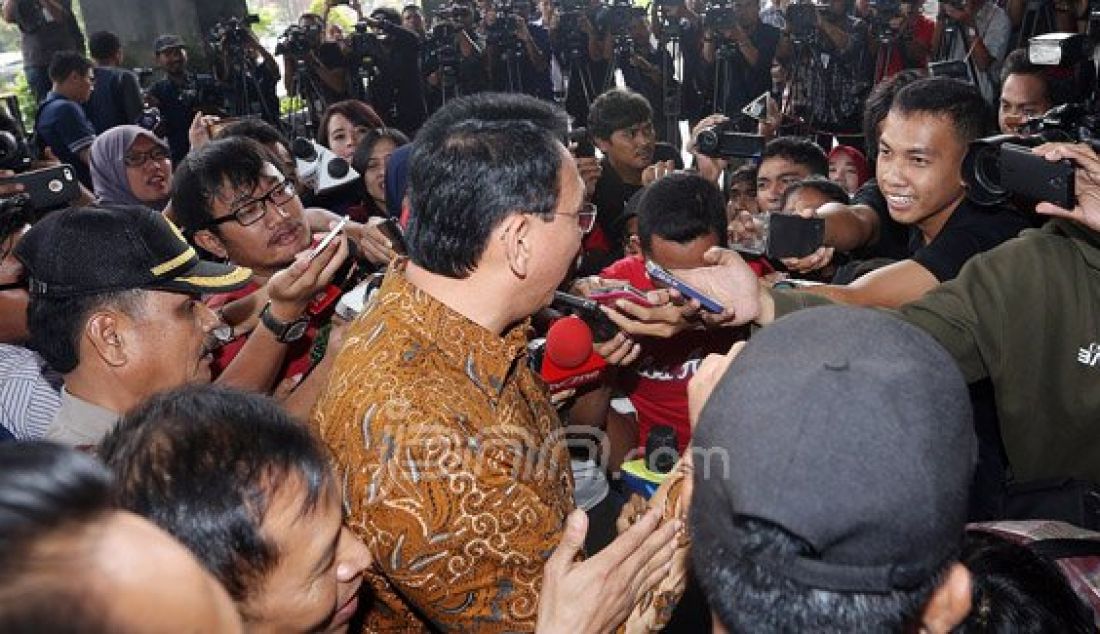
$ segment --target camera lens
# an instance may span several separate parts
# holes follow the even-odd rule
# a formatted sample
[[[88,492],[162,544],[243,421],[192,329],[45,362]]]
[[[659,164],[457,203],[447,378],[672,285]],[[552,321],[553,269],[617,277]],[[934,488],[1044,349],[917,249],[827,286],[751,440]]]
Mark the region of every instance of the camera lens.
[[[700,131],[696,138],[696,147],[699,152],[705,155],[714,155],[718,149],[720,141],[720,136],[716,127],[708,127]]]

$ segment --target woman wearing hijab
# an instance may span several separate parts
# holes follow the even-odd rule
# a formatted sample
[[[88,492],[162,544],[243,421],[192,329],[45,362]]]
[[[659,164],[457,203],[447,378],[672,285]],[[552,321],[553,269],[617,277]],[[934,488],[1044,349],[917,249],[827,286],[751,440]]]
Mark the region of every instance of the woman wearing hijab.
[[[166,207],[170,198],[172,183],[172,166],[168,145],[149,131],[137,125],[122,125],[110,129],[98,136],[91,147],[90,162],[94,192],[100,204],[141,205],[160,211]]]

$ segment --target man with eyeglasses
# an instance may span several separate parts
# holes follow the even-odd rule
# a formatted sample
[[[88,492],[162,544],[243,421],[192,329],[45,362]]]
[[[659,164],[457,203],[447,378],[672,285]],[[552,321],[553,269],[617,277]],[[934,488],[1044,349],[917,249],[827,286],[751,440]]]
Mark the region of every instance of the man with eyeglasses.
[[[318,361],[314,349],[321,331],[330,323],[332,308],[308,310],[308,302],[276,302],[267,283],[281,271],[306,258],[313,236],[293,183],[279,169],[276,158],[257,142],[241,137],[230,137],[208,143],[188,155],[175,174],[172,201],[173,213],[193,243],[215,257],[252,270],[250,282],[236,291],[207,298],[206,306],[228,312],[238,309],[243,298],[255,298],[250,313],[259,313],[259,327],[287,348],[281,363],[276,363],[272,377],[276,385],[284,381],[302,382],[295,391],[297,398],[310,405],[323,384],[332,354]],[[254,336],[241,333],[216,351],[211,368],[217,378]],[[345,259],[342,255],[325,269],[329,280]],[[227,321],[234,323],[240,320],[227,316]]]
[[[93,187],[89,169],[90,148],[96,137],[95,129],[83,110],[82,104],[86,103],[92,94],[94,83],[92,62],[81,54],[73,51],[62,51],[55,54],[49,66],[49,76],[53,83],[52,89],[40,106],[36,116],[35,131],[41,144],[47,146],[59,160],[72,166],[80,182],[89,189]]]
[[[428,630],[495,632],[535,630],[543,569],[574,507],[570,460],[560,421],[542,383],[527,363],[529,316],[548,305],[579,252],[584,231],[593,225],[592,210],[584,208],[584,185],[574,160],[563,143],[567,128],[563,110],[527,95],[482,93],[452,100],[428,120],[417,135],[409,169],[410,218],[406,234],[409,258],[392,264],[368,309],[352,324],[325,391],[314,410],[313,421],[332,450],[344,484],[349,524],[369,546],[375,566],[368,579],[377,600],[365,626],[369,631]],[[622,359],[632,346],[620,337],[608,348],[610,360]]]

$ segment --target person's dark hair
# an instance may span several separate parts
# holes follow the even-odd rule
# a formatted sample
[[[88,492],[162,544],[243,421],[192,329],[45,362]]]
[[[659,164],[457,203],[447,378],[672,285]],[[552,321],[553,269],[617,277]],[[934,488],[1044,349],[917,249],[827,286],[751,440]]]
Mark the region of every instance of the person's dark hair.
[[[956,79],[948,78],[927,78],[915,81],[901,88],[895,96],[891,110],[905,116],[921,114],[949,118],[954,127],[958,141],[965,145],[986,135],[991,131],[993,119],[987,104],[976,87]]]
[[[410,11],[418,13],[423,14],[423,12],[420,6],[415,4],[408,4],[403,6],[402,11],[402,16],[405,13]]]
[[[31,294],[27,312],[27,320],[30,336],[28,347],[38,352],[52,369],[63,374],[73,371],[79,364],[79,344],[83,330],[90,316],[97,310],[114,309],[131,316],[140,316],[145,307],[146,291],[137,289],[114,292],[66,297],[53,297]],[[71,266],[81,266],[76,261]]]
[[[801,189],[814,189],[832,201],[847,205],[851,203],[850,196],[840,184],[819,176],[813,176],[790,185],[784,192],[781,198],[780,209],[785,209],[791,197]]]
[[[409,143],[408,137],[398,129],[390,127],[371,129],[361,138],[351,161],[352,166],[358,173],[363,173],[367,167],[370,158],[376,144],[383,139],[387,139],[393,142],[395,147],[400,147]]]
[[[89,53],[94,60],[99,61],[108,60],[121,50],[122,46],[119,37],[114,33],[107,31],[98,31],[91,34],[88,39],[88,43]]]
[[[802,539],[771,523],[751,518],[734,518],[732,532],[723,532],[721,541],[706,539],[715,534],[708,531],[694,537],[691,552],[697,578],[713,611],[729,632],[900,632],[916,618],[939,583],[950,561],[943,562],[938,571],[912,590],[881,593],[836,592],[809,587],[781,575],[774,569],[784,558],[812,554],[813,548]]]
[[[253,118],[240,120],[229,124],[220,129],[215,136],[216,140],[231,137],[243,137],[251,139],[263,145],[280,144],[290,152],[290,143],[286,136],[278,129],[269,123],[260,119]]]
[[[766,144],[760,159],[760,164],[769,159],[775,157],[781,158],[796,164],[808,167],[812,175],[828,175],[828,158],[824,151],[815,143],[805,138],[785,136],[773,139]]]
[[[401,14],[395,9],[391,7],[377,7],[371,11],[370,17],[377,19],[384,20],[392,24],[399,25],[402,23]]]
[[[683,244],[712,233],[719,239],[718,246],[727,246],[727,223],[721,191],[711,182],[695,173],[687,172],[676,172],[655,181],[645,188],[637,206],[639,239],[642,249],[649,253],[654,236],[677,243]]]
[[[897,92],[907,85],[922,78],[920,71],[911,69],[902,71],[876,84],[870,93],[865,103],[863,118],[863,134],[865,141],[866,156],[873,173],[877,156],[879,133],[879,127],[888,114]]]
[[[329,105],[325,110],[320,120],[317,133],[317,142],[329,148],[328,136],[331,120],[334,115],[339,114],[348,119],[353,125],[374,128],[384,127],[384,122],[371,106],[359,100],[344,100]]]
[[[112,499],[112,479],[110,473],[92,457],[77,450],[46,442],[0,444],[0,570],[0,631],[18,634],[44,632],[118,632],[117,624],[106,622],[104,605],[111,598],[98,595],[88,576],[79,573],[88,562],[81,559],[92,554],[83,533],[114,510]]]
[[[642,122],[652,122],[653,113],[652,108],[646,97],[630,90],[616,88],[607,91],[597,97],[590,107],[587,124],[590,134],[597,139],[609,139],[615,131],[628,128]]]
[[[180,164],[173,177],[171,205],[177,223],[188,235],[202,229],[213,219],[211,211],[213,199],[226,183],[234,188],[251,190],[259,184],[265,163],[269,163],[282,173],[280,162],[269,150],[252,139],[241,136],[230,136],[223,139],[212,141],[189,153]]]
[[[72,73],[83,74],[94,67],[92,62],[81,54],[74,51],[67,50],[55,52],[48,67],[48,75],[53,82],[59,83],[65,81]]]
[[[731,183],[750,183],[755,190],[758,170],[758,166],[752,163],[748,163],[739,167],[731,173],[729,178]]]
[[[970,613],[956,631],[962,634],[1010,632],[1043,632],[1080,633],[1095,632],[1091,610],[1074,591],[1056,565],[1024,546],[984,531],[967,531],[960,561],[971,572],[972,606]]]
[[[432,272],[454,278],[464,278],[474,270],[485,249],[491,231],[511,213],[531,213],[550,220],[559,195],[559,173],[563,164],[565,118],[559,107],[526,95],[482,93],[450,101],[427,121],[416,137],[409,165],[409,195],[411,212],[406,234],[411,262]]]
[[[269,397],[210,386],[191,386],[155,396],[122,418],[114,430],[99,445],[99,456],[116,475],[119,506],[145,517],[181,541],[223,585],[234,600],[241,604],[252,596],[283,554],[261,530],[272,500],[283,486],[300,485],[304,495],[297,513],[302,517],[311,514],[326,495],[337,495],[328,455],[322,443],[307,426],[293,419]]]
[[[1045,84],[1047,78],[1046,76],[1045,67],[1032,64],[1029,59],[1027,49],[1018,49],[1011,52],[1006,56],[1002,66],[1001,75],[1002,85],[1009,75],[1018,74],[1034,75],[1043,79]]]

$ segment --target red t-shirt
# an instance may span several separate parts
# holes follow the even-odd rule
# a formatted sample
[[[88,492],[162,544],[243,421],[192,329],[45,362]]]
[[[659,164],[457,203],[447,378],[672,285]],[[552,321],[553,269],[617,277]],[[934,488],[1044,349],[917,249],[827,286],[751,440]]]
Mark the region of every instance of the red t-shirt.
[[[650,429],[656,425],[666,425],[675,429],[679,451],[683,451],[691,437],[688,413],[687,386],[702,360],[710,353],[725,354],[740,337],[740,330],[723,328],[716,330],[691,330],[682,332],[671,338],[643,338],[641,355],[636,363],[619,374],[620,384],[638,413],[639,433],[639,447],[644,448]],[[641,291],[656,289],[645,270],[643,257],[628,256],[602,270],[599,277],[626,281]]]
[[[328,321],[327,314],[323,319],[313,316],[304,336],[288,345],[286,354],[276,379],[275,385],[288,378],[299,375],[304,376],[312,367],[311,352],[320,327]],[[219,376],[242,349],[248,338],[246,334],[236,337],[215,351],[211,367],[213,379]],[[253,282],[241,289],[235,291],[213,295],[207,299],[206,304],[212,309],[216,309],[238,299],[245,297],[259,289],[260,285]]]
[[[933,43],[935,22],[923,15],[916,15],[913,21],[913,38],[917,41],[922,43],[931,50]],[[891,77],[905,68],[904,60],[900,48],[903,45],[899,42],[894,48],[888,61],[885,77]],[[914,60],[917,68],[924,68],[927,64],[927,59]]]

